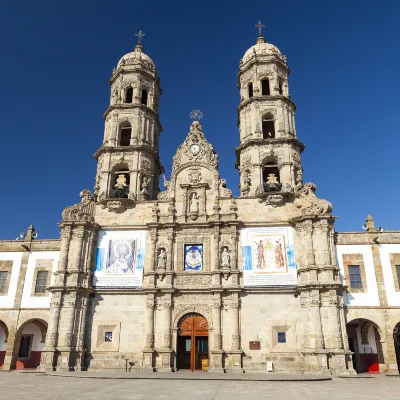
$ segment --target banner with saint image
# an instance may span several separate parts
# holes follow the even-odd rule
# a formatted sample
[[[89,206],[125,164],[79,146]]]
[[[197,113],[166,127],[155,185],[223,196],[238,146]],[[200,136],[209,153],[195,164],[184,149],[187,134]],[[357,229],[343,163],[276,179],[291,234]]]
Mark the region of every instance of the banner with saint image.
[[[293,232],[291,227],[267,227],[263,228],[246,228],[241,230],[242,254],[242,263],[245,286],[289,286],[297,284],[297,273],[294,255]]]
[[[99,234],[96,263],[93,285],[94,287],[133,288],[142,288],[146,231],[100,231]]]

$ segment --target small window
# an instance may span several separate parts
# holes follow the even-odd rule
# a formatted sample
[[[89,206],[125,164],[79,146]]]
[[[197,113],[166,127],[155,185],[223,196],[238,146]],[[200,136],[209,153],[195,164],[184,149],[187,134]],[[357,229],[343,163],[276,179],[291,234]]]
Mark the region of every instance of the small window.
[[[272,116],[265,116],[262,121],[262,125],[263,139],[270,139],[275,138],[275,129],[274,120]]]
[[[122,146],[128,146],[130,145],[131,135],[131,127],[122,127],[120,131],[120,141],[119,145]]]
[[[112,332],[105,332],[105,342],[112,342]]]
[[[251,83],[249,83],[248,88],[248,96],[249,98],[253,97],[253,84]]]
[[[283,91],[282,82],[279,81],[279,83],[278,90],[280,95],[283,95]]]
[[[358,265],[349,265],[348,268],[350,283],[350,287],[354,289],[361,289],[363,288],[360,270],[360,266]]]
[[[48,271],[39,271],[37,274],[37,276],[35,288],[35,293],[45,293],[46,291],[47,282],[48,276]]]
[[[7,280],[8,272],[6,271],[0,271],[0,292],[1,294],[5,293]]]
[[[278,343],[286,343],[286,332],[278,332]]]
[[[268,79],[264,79],[263,81],[262,79],[262,93],[263,97],[265,95],[270,95],[270,88],[269,81]]]
[[[142,90],[141,98],[141,102],[142,104],[147,105],[148,99],[148,92],[146,90]]]
[[[125,103],[132,103],[133,97],[133,88],[129,88],[126,90]]]
[[[395,265],[397,278],[398,284],[400,287],[400,265]],[[0,291],[1,289],[1,279],[0,281]]]

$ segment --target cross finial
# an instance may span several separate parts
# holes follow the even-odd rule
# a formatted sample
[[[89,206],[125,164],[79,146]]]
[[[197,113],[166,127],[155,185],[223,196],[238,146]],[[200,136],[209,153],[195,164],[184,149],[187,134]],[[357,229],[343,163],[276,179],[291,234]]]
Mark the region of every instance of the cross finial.
[[[259,31],[259,36],[262,36],[262,28],[266,27],[263,25],[262,24],[260,20],[256,26],[255,24],[256,29],[257,27]]]
[[[190,118],[194,121],[199,121],[203,116],[203,114],[201,110],[195,109],[197,110],[193,110],[190,114]]]
[[[138,44],[141,44],[141,40],[144,35],[145,37],[145,35],[140,29],[139,33],[135,34],[136,37],[138,37]]]

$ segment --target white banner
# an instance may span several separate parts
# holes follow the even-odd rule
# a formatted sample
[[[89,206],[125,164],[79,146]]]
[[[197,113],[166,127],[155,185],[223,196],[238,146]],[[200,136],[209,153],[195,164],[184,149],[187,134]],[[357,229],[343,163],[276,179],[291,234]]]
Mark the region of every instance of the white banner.
[[[142,288],[145,249],[146,231],[142,230],[130,231],[111,231],[100,231],[99,233],[97,253],[93,284],[94,287],[133,288]]]
[[[295,286],[297,283],[297,273],[294,253],[293,232],[291,227],[265,227],[263,228],[246,228],[241,230],[242,258],[243,264],[244,286]]]

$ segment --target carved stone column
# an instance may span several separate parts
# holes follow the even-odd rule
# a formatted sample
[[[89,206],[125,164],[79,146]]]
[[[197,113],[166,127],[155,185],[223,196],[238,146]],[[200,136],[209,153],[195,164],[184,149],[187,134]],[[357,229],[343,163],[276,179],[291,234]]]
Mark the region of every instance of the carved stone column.
[[[86,321],[88,308],[89,304],[89,300],[86,296],[81,299],[81,307],[80,311],[81,315],[78,335],[77,348],[78,353],[77,362],[77,368],[84,370],[86,369],[85,361],[86,351],[85,341],[86,327]]]
[[[60,254],[59,265],[55,282],[55,286],[62,286],[64,283],[64,278],[68,263],[68,257],[70,244],[71,234],[71,225],[64,225],[62,228],[61,235]]]
[[[223,364],[223,354],[222,345],[221,322],[221,311],[222,303],[221,305],[220,293],[214,294],[213,311],[214,340],[213,345],[211,352],[212,356],[212,364],[209,370],[211,372],[219,372],[224,373]]]
[[[154,362],[153,357],[155,349],[154,348],[154,311],[155,307],[154,294],[150,292],[147,296],[146,307],[145,324],[145,330],[146,334],[145,339],[145,347],[143,351],[143,369],[150,371],[154,371]]]
[[[211,243],[212,251],[212,255],[211,270],[214,272],[213,277],[213,286],[218,288],[221,284],[221,277],[219,272],[220,270],[220,255],[219,250],[220,234],[219,227],[215,226],[212,231],[212,245]]]
[[[171,295],[167,295],[163,297],[165,302],[163,305],[163,345],[162,349],[157,350],[161,355],[161,366],[157,366],[157,371],[162,371],[171,372],[173,369],[171,365],[172,344],[171,325],[171,318],[172,302]]]
[[[232,372],[243,372],[242,365],[242,360],[241,339],[239,331],[239,302],[238,293],[232,293],[232,302],[230,305],[231,332],[231,348],[229,352],[227,352],[228,356],[228,365],[225,365],[226,369]]]
[[[172,264],[173,246],[174,236],[172,232],[168,235],[167,239],[168,239],[167,245],[168,243],[167,255],[167,259],[166,270],[168,271],[172,271]]]
[[[145,266],[145,274],[147,274],[147,281],[143,285],[153,289],[155,285],[155,270],[156,254],[157,232],[157,228],[151,228],[149,231],[149,237],[147,242],[148,246],[148,262]]]

